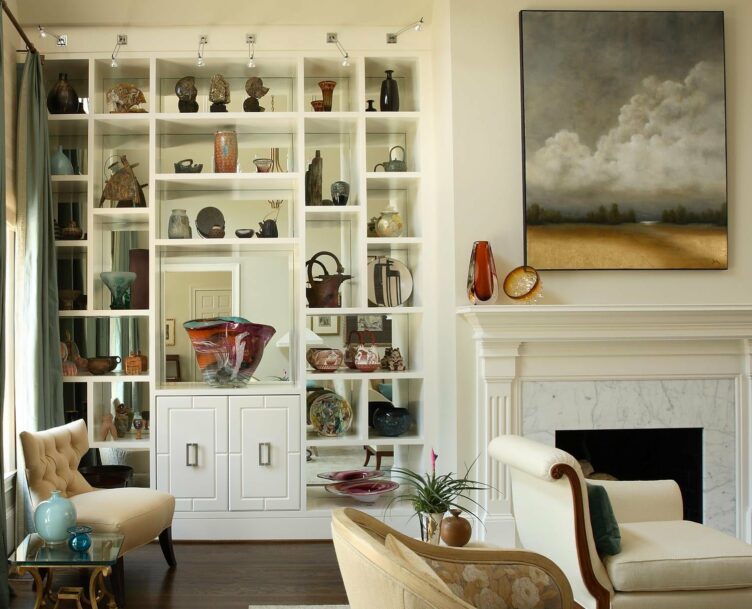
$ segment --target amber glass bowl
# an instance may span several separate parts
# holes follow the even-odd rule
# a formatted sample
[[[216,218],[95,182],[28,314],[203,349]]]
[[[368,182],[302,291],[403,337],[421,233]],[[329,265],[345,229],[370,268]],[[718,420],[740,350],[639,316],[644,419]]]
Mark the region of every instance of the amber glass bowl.
[[[503,289],[506,295],[510,298],[517,301],[531,303],[538,299],[541,295],[542,291],[542,282],[537,271],[532,267],[524,265],[513,269],[505,278],[503,284]]]

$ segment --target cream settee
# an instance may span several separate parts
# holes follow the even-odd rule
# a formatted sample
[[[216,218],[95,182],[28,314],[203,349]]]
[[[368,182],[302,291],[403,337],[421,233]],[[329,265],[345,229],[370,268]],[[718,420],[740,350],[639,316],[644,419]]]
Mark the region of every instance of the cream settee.
[[[752,546],[708,527],[683,519],[682,496],[674,481],[608,482],[587,481],[606,487],[621,534],[621,552],[613,556],[598,557],[593,537],[585,479],[577,460],[568,453],[519,436],[507,435],[494,439],[489,446],[490,455],[508,466],[511,477],[512,501],[518,536],[522,546],[549,557],[563,570],[572,586],[576,602],[587,609],[752,609]]]
[[[352,609],[512,609],[570,609],[573,605],[571,588],[560,569],[548,559],[529,551],[514,550],[459,549],[429,545],[401,534],[378,520],[360,511],[349,508],[334,510],[332,520],[333,541],[349,602]]]

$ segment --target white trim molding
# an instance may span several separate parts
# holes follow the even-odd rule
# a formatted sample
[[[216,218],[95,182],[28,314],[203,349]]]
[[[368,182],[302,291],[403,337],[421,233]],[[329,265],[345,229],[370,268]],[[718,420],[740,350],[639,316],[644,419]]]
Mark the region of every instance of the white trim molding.
[[[522,384],[527,381],[612,381],[699,380],[728,379],[735,383],[734,443],[736,527],[737,535],[748,542],[752,541],[752,495],[748,478],[752,468],[750,457],[752,382],[752,305],[663,306],[585,306],[532,305],[463,307],[457,311],[472,327],[475,344],[476,396],[476,454],[480,454],[479,478],[493,487],[485,499],[485,537],[489,541],[506,545],[515,544],[514,524],[505,469],[489,457],[486,450],[489,440],[503,433],[523,434]]]

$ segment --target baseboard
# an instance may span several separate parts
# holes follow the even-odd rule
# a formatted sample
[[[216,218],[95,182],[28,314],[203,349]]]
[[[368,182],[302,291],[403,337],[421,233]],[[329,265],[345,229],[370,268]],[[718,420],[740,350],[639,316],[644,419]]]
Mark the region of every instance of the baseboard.
[[[177,541],[228,541],[261,540],[310,540],[331,539],[331,515],[271,517],[221,517],[201,516],[176,513],[173,520],[172,531],[173,539]],[[419,537],[419,526],[417,518],[398,515],[381,518],[389,526],[405,534],[415,537]]]
[[[484,527],[478,527],[480,536],[482,541],[491,545],[505,547],[516,547],[516,527],[515,520],[512,514],[486,514],[483,520]]]

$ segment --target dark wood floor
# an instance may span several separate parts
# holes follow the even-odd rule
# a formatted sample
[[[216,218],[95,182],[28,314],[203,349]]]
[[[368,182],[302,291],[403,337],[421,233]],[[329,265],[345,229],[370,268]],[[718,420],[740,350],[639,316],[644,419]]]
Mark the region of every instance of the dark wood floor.
[[[347,600],[332,545],[328,542],[298,543],[277,542],[249,543],[175,543],[175,551],[178,567],[169,570],[157,543],[129,552],[125,560],[126,596],[126,609],[247,609],[249,604],[346,604]],[[34,604],[30,580],[22,580],[13,584],[18,596],[11,601],[10,609],[32,609]]]

